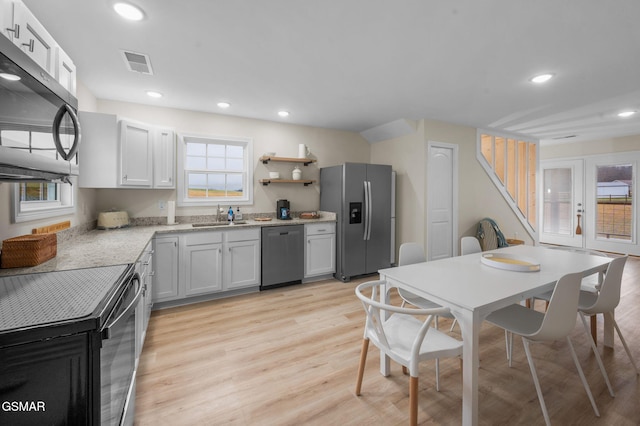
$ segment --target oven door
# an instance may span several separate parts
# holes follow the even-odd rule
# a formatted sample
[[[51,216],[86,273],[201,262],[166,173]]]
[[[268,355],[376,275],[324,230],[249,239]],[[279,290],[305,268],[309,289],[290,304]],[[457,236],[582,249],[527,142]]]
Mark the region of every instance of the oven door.
[[[101,375],[101,425],[119,425],[124,423],[126,410],[133,410],[136,347],[136,308],[142,294],[142,288],[138,274],[135,274],[126,285],[101,331],[102,335],[102,347],[100,353]],[[128,408],[129,399],[131,404]]]

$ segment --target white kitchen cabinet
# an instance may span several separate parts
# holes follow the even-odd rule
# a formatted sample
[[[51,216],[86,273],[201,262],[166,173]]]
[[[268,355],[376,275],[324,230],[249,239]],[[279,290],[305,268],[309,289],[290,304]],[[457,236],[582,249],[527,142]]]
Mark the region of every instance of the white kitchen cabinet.
[[[2,30],[2,34],[10,40],[13,40],[16,29],[13,23],[13,18],[14,0],[0,0],[0,23]]]
[[[153,183],[153,142],[154,130],[151,126],[126,120],[120,120],[120,142],[119,146],[120,152],[120,162],[119,185],[129,187],[151,187]]]
[[[74,96],[76,96],[76,67],[72,60],[60,46],[56,46],[55,53],[56,51],[55,77],[58,82]]]
[[[221,232],[205,232],[189,233],[182,236],[184,243],[182,250],[182,260],[180,263],[183,268],[183,274],[182,285],[184,288],[184,296],[192,296],[214,292],[221,291],[223,287],[222,272],[222,260],[223,236]]]
[[[22,2],[16,1],[14,4],[13,24],[19,28],[19,33],[17,37],[14,31],[13,38],[13,42],[20,48],[51,76],[55,76],[55,52],[56,42],[43,26]]]
[[[167,129],[156,129],[153,151],[154,161],[154,171],[153,176],[155,188],[175,188],[175,180],[176,148],[175,131]]]
[[[258,286],[260,283],[260,229],[248,229],[246,230],[230,231],[225,233],[224,274],[224,282],[223,289],[230,290],[252,286]]]
[[[160,188],[175,188],[175,157],[176,143],[174,131],[123,119],[119,121],[116,115],[80,111],[79,117],[83,135],[83,140],[79,151],[80,161],[79,186],[89,188],[139,188],[143,189]]]
[[[154,238],[153,251],[153,256],[154,274],[152,290],[153,302],[157,302],[177,299],[179,296],[178,267],[179,269],[179,251],[178,244],[179,240],[178,236],[158,236]]]
[[[335,223],[320,223],[316,224],[305,224],[305,268],[304,279],[311,278],[334,274],[336,263],[335,254],[336,246]]]

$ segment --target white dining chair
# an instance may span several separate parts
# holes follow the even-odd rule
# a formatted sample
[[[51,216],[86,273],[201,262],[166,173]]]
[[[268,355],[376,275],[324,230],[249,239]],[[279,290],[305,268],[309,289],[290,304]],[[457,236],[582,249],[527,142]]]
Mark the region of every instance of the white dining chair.
[[[597,314],[604,314],[611,321],[632,364],[637,375],[640,373],[634,359],[615,319],[613,313],[620,301],[621,285],[623,272],[628,256],[624,256],[612,260],[608,267],[602,282],[597,293],[586,291],[581,291],[578,306],[578,311],[586,332],[590,337],[590,342],[600,368],[611,395],[614,396],[613,390],[597,349],[592,333],[589,333],[589,328],[585,316],[593,316]]]
[[[461,255],[465,255],[475,253],[481,252],[482,250],[479,240],[475,237],[471,236],[465,236],[461,238]]]
[[[548,308],[545,313],[531,309],[519,304],[513,304],[489,314],[485,320],[509,332],[508,356],[510,367],[513,355],[512,346],[512,335],[516,334],[521,336],[540,404],[546,424],[550,426],[550,421],[533,360],[530,349],[530,343],[566,339],[575,365],[585,390],[595,413],[599,418],[599,412],[568,334],[575,328],[581,279],[581,273],[572,273],[564,276],[557,281]]]
[[[417,407],[419,367],[420,361],[445,357],[462,357],[462,342],[430,326],[435,316],[444,314],[448,312],[448,308],[442,307],[430,309],[405,308],[379,302],[378,292],[382,290],[385,281],[368,281],[357,286],[355,292],[357,296],[362,302],[366,315],[366,320],[355,393],[360,396],[369,343],[372,342],[382,353],[409,370],[410,420],[411,425],[417,425]],[[371,289],[370,297],[364,294]],[[426,315],[426,319],[419,320],[416,315],[422,318]]]

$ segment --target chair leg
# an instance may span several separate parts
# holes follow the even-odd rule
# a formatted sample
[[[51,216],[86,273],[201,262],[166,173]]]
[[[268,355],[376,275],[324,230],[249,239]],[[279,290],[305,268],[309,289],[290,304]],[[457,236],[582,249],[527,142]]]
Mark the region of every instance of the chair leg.
[[[610,396],[614,397],[615,395],[613,390],[608,376],[605,369],[598,351],[594,341],[592,337],[589,332],[589,328],[586,320],[584,316],[580,312],[579,315],[581,319],[585,330],[589,338],[591,346],[602,374],[605,381],[609,390]],[[595,316],[591,316],[592,320]]]
[[[573,346],[569,337],[569,336],[566,337],[571,353],[573,359],[586,392],[588,396],[594,411],[597,417],[600,417],[600,415],[594,399],[581,367]]]
[[[410,426],[417,426],[417,419],[418,415],[417,411],[418,407],[418,377],[411,376],[410,379]]]
[[[530,368],[532,376],[536,390],[540,405],[542,410],[546,425],[549,426],[551,425],[549,417],[545,403],[543,397],[536,371],[530,351],[529,342],[526,338],[522,338],[525,351]]]
[[[366,361],[369,343],[369,339],[365,338],[363,341],[361,352],[360,362],[358,370],[358,374],[355,393],[358,397],[361,393],[361,388]]]
[[[640,373],[633,357],[623,336],[622,335],[620,330],[615,319],[611,313],[607,313],[604,315],[609,315],[616,330],[619,336],[625,350],[636,372],[636,375],[640,375]]]
[[[598,341],[597,334],[597,317],[595,314],[590,316],[591,332],[592,339],[595,345],[597,346],[597,339]]]
[[[439,385],[439,358],[436,358],[435,362],[436,378],[436,391],[440,392]]]
[[[508,362],[508,366],[510,367],[512,366],[512,362],[513,340],[513,333],[511,333],[506,330],[505,331],[505,336],[506,354]]]
[[[454,328],[457,323],[457,319],[454,318],[451,326],[450,331],[451,333],[454,329]]]

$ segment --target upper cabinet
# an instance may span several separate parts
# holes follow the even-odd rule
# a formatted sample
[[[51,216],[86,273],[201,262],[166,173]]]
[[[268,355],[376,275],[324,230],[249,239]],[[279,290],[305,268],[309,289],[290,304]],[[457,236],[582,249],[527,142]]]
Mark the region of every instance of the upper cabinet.
[[[175,188],[175,156],[176,144],[174,131],[128,120],[119,120],[116,115],[85,112],[80,111],[79,118],[83,133],[83,140],[80,150],[80,163],[79,186],[91,188]]]
[[[12,40],[14,44],[20,48],[37,64],[48,74],[75,96],[76,92],[76,70],[75,66],[69,57],[56,42],[43,26],[24,4],[18,0],[0,0],[0,6],[2,30],[3,35]]]

